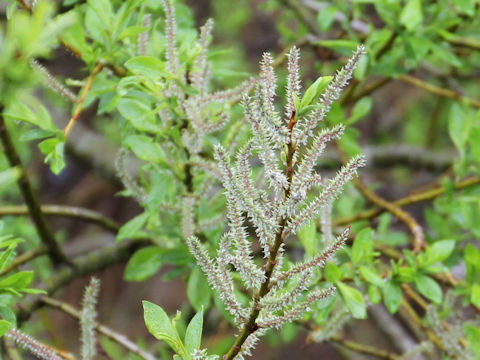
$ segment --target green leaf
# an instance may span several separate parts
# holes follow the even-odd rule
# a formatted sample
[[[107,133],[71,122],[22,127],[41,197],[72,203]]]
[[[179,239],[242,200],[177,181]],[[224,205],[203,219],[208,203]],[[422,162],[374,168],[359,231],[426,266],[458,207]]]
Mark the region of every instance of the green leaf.
[[[38,105],[37,113],[35,113],[27,106],[21,103],[17,102],[10,106],[8,110],[4,115],[5,116],[12,119],[27,122],[34,125],[39,127],[40,129],[54,132],[57,130],[49,113],[47,109],[42,105]]]
[[[196,350],[200,350],[202,336],[203,318],[203,308],[201,308],[192,319],[189,324],[186,331],[185,336],[185,346],[188,353],[191,354]]]
[[[360,272],[365,279],[367,281],[372,284],[377,286],[383,288],[385,284],[384,280],[375,272],[370,268],[363,266],[359,267]]]
[[[399,285],[396,282],[388,281],[383,288],[383,292],[384,300],[386,306],[389,312],[393,314],[397,312],[400,307],[402,299],[402,291]]]
[[[351,56],[352,52],[356,50],[359,44],[355,41],[349,40],[318,40],[320,41],[315,41],[311,43],[314,44],[329,48],[330,48],[343,54],[349,56]]]
[[[475,9],[476,1],[472,0],[452,0],[453,4],[459,8],[461,12],[469,16],[474,16],[475,14]]]
[[[333,76],[323,76],[318,78],[312,85],[311,84],[305,92],[300,104],[300,109],[301,109],[311,104],[314,99],[318,98],[320,94],[324,91],[333,78]]]
[[[472,118],[470,115],[470,111],[458,103],[455,102],[451,107],[449,114],[448,123],[448,128],[449,134],[451,138],[461,155],[463,155],[465,151],[465,146],[469,138],[472,127]]]
[[[378,287],[377,287],[373,285],[369,285],[368,288],[368,293],[370,300],[373,304],[377,304],[381,302],[381,293]]]
[[[55,133],[49,130],[45,130],[37,128],[34,128],[24,133],[20,136],[19,140],[25,142],[36,140],[44,139],[55,135]]]
[[[100,19],[102,21],[103,25],[106,29],[110,29],[111,22],[113,15],[112,9],[111,0],[88,0],[87,2],[89,7],[93,9],[96,14]]]
[[[480,251],[475,248],[472,244],[468,244],[465,248],[464,254],[464,258],[467,270],[466,279],[469,284],[474,284],[480,282]]]
[[[146,236],[141,230],[147,221],[149,216],[149,215],[146,211],[130,220],[121,227],[116,237],[116,241],[120,241],[124,239],[131,238],[136,238]]]
[[[149,78],[156,79],[168,76],[168,74],[165,70],[165,64],[160,60],[154,57],[148,56],[140,56],[129,59],[125,64],[125,67],[135,74],[143,75]]]
[[[423,16],[422,5],[421,0],[408,0],[405,6],[400,14],[400,23],[404,25],[407,29],[407,30],[411,31],[415,30],[418,26],[422,24],[423,20]]]
[[[0,337],[2,337],[12,326],[13,325],[9,322],[5,320],[0,320]]]
[[[316,225],[314,221],[311,221],[310,223],[302,227],[297,233],[298,236],[304,247],[307,254],[311,256],[316,255],[318,248],[318,238],[316,230]]]
[[[1,253],[0,258],[0,272],[12,262],[15,257],[15,246],[10,246],[8,249]]]
[[[162,265],[162,249],[157,246],[149,246],[136,251],[134,254],[129,260],[125,270],[124,277],[126,281],[143,281],[148,278],[155,274],[159,270]]]
[[[480,328],[479,328],[467,323],[467,324],[464,325],[464,329],[466,334],[466,336],[469,341],[471,349],[478,355],[480,356]]]
[[[480,284],[474,284],[471,289],[471,293],[470,302],[475,306],[478,308],[480,308]]]
[[[352,250],[352,263],[357,264],[363,260],[368,258],[372,254],[374,249],[373,246],[373,240],[374,232],[372,228],[367,228],[360,231],[355,239],[353,243]]]
[[[351,125],[355,123],[359,120],[366,116],[370,113],[372,106],[372,98],[370,97],[363,97],[356,103],[352,111],[352,115],[350,117],[347,121],[347,125]]]
[[[129,135],[124,141],[124,145],[134,152],[137,157],[145,161],[157,163],[167,164],[165,153],[158,143],[154,142],[152,138],[145,135]]]
[[[317,15],[317,22],[322,32],[327,32],[330,27],[335,19],[335,16],[338,11],[339,10],[335,7],[333,6],[329,6],[319,11]]]
[[[455,244],[456,244],[455,240],[441,240],[443,241],[438,241],[429,246],[426,251],[422,263],[419,265],[426,266],[432,265],[441,262],[447,259],[451,254],[455,248]]]
[[[209,287],[208,282],[200,268],[196,266],[191,273],[188,281],[187,288],[187,296],[190,302],[196,311],[199,311],[203,308],[208,308],[210,302],[211,296],[211,291]]]
[[[159,306],[147,301],[143,301],[144,315],[144,320],[148,330],[157,339],[165,341],[172,349],[184,359],[191,359],[185,348],[176,330],[172,324],[168,316],[163,309]]]
[[[428,299],[437,304],[441,304],[443,296],[442,289],[436,281],[430,277],[425,275],[418,275],[415,279],[415,285],[418,291]]]
[[[9,276],[4,278],[0,280],[0,288],[2,289],[9,288],[13,288],[19,290],[26,288],[32,281],[34,276],[34,271],[22,271]]]
[[[64,155],[65,142],[63,138],[54,137],[43,141],[38,145],[41,152],[46,155],[45,162],[49,164],[52,172],[57,175],[63,170],[66,165]]]
[[[351,313],[354,318],[361,319],[366,319],[366,306],[362,294],[356,289],[345,284],[341,282],[337,282],[336,285],[339,290],[340,297],[347,307]]]
[[[327,263],[324,269],[324,275],[327,281],[334,283],[340,280],[342,276],[342,272],[341,270],[336,264],[332,263]]]
[[[161,132],[161,127],[157,124],[155,119],[154,112],[149,104],[145,102],[138,99],[126,98],[121,98],[118,103],[118,109],[121,115],[127,119],[136,130],[157,133]]]

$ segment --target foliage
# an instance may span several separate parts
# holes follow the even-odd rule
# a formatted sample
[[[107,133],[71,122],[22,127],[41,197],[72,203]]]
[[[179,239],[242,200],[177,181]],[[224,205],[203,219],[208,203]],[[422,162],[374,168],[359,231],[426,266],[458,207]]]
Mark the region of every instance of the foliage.
[[[280,341],[290,342],[307,328],[309,341],[334,343],[379,358],[408,359],[429,351],[434,358],[475,359],[479,354],[479,316],[470,316],[480,308],[479,192],[480,110],[478,83],[480,5],[478,1],[445,0],[430,2],[415,0],[320,2],[269,0],[253,8],[248,0],[230,4],[220,0],[209,1],[212,18],[195,30],[200,17],[181,0],[66,0],[56,6],[52,1],[9,0],[4,25],[0,29],[0,132],[5,156],[0,156],[0,196],[5,205],[0,206],[0,285],[0,332],[39,358],[66,358],[66,354],[17,329],[39,306],[50,305],[80,318],[83,360],[98,357],[100,349],[114,358],[126,358],[117,345],[142,358],[211,359],[243,359],[251,354],[260,337],[274,346]],[[187,302],[172,319],[160,305],[143,301],[145,328],[162,343],[149,354],[142,335],[138,345],[124,337],[110,337],[116,345],[106,343],[95,321],[99,282],[93,279],[85,291],[81,314],[49,296],[78,277],[86,276],[127,259],[124,280],[142,283],[152,277],[185,281]],[[90,210],[43,206],[48,193],[46,177],[34,177],[38,150],[57,182],[71,174],[70,165],[78,160],[75,155],[81,123],[86,123],[118,152],[99,172],[113,172],[124,188],[118,195],[135,200],[141,210],[121,225]],[[416,334],[414,348],[387,352],[341,332],[346,323],[361,327],[373,309],[388,308],[391,323],[403,317]],[[78,256],[71,256],[67,242],[75,233],[45,215],[62,216],[93,222],[114,233],[115,241]],[[237,34],[250,31],[262,20],[278,40],[271,41],[262,27],[262,40],[277,56],[264,52],[257,77],[250,68],[266,49],[253,53]],[[58,76],[51,73],[62,48],[79,63]],[[86,171],[95,172],[95,159],[105,157],[100,144],[92,145]],[[25,333],[48,326],[37,320],[26,321]],[[216,329],[219,317],[227,319],[230,331]],[[138,303],[115,316],[142,312]],[[355,171],[366,164],[358,178]],[[9,357],[14,351],[7,341]],[[30,215],[30,221],[15,216]]]

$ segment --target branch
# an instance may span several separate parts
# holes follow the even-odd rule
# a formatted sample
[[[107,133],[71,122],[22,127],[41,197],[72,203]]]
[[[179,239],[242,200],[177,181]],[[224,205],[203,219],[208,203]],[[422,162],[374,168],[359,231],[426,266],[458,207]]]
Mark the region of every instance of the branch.
[[[24,167],[21,161],[20,157],[15,148],[7,128],[3,115],[3,106],[0,105],[0,139],[3,145],[5,154],[11,167],[16,167],[20,170],[21,174],[17,181],[19,187],[25,202],[28,207],[29,213],[35,225],[42,242],[48,250],[48,255],[54,264],[69,263],[68,259],[63,253],[56,241],[53,233],[42,211],[41,210],[39,202],[34,192]]]
[[[127,260],[134,251],[151,243],[151,239],[137,239],[122,242],[109,246],[94,250],[87,254],[76,258],[72,260],[74,267],[63,268],[58,271],[43,284],[36,287],[46,291],[49,296],[78,278],[86,276]],[[28,296],[18,303],[16,312],[19,323],[27,320],[34,311],[45,305],[39,296]]]
[[[413,76],[406,74],[398,76],[398,79],[404,82],[436,95],[444,97],[450,98],[461,101],[478,109],[480,109],[480,101],[470,98],[452,90],[443,88],[426,82]]]
[[[388,211],[394,215],[408,226],[413,236],[413,249],[414,253],[418,253],[421,249],[425,247],[425,242],[423,230],[414,217],[393,203],[386,200],[381,197],[366,187],[359,177],[354,179],[354,183],[357,189],[371,202],[383,208]]]
[[[146,360],[156,360],[156,358],[151,354],[138,347],[133,341],[129,340],[126,336],[115,331],[106,326],[103,325],[96,322],[94,328],[100,333],[104,335],[133,353]],[[67,314],[76,319],[80,320],[82,316],[80,311],[75,308],[67,303],[51,298],[47,296],[42,296],[40,299],[41,302],[48,306],[59,310]]]
[[[103,69],[105,65],[101,63],[97,63],[97,64],[87,79],[87,82],[81,94],[76,108],[73,114],[64,130],[65,136],[67,139],[74,125],[83,111],[83,105],[87,95],[91,89],[95,76]]]
[[[114,233],[118,232],[120,225],[112,220],[95,211],[79,207],[58,205],[41,205],[41,210],[45,216],[54,216],[71,218],[99,225],[101,227]],[[0,216],[20,216],[29,214],[29,210],[27,206],[23,205],[9,205],[5,206],[0,206]]]
[[[392,202],[392,204],[399,207],[419,202],[431,200],[445,193],[446,189],[442,186],[424,192],[410,195],[407,196]],[[356,221],[368,219],[372,218],[376,216],[382,212],[382,208],[376,208],[367,210],[350,217],[341,218],[334,221],[334,225],[342,225],[349,224]],[[468,179],[457,182],[454,184],[454,188],[458,190],[466,188],[480,184],[480,177],[475,176]]]
[[[398,355],[368,345],[364,345],[360,343],[342,339],[340,336],[334,336],[329,339],[348,349],[358,353],[374,356],[378,358],[390,360],[399,360],[401,357]]]

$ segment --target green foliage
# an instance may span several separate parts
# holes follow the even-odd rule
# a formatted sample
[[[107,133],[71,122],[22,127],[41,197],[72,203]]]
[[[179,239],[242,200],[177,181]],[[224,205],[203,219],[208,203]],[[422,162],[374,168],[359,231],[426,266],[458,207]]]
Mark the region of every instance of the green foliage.
[[[75,123],[85,122],[118,150],[116,173],[125,188],[118,195],[135,199],[142,208],[116,230],[114,248],[132,245],[123,279],[140,283],[160,273],[164,282],[180,278],[186,285],[186,303],[182,308],[183,315],[171,319],[159,306],[144,301],[145,322],[150,333],[170,347],[160,349],[163,358],[216,359],[200,349],[202,338],[217,334],[216,342],[208,341],[209,352],[231,359],[232,339],[229,332],[216,333],[218,315],[242,328],[254,306],[268,308],[252,326],[252,334],[237,359],[247,355],[266,328],[295,319],[312,330],[308,339],[323,341],[343,339],[342,326],[353,319],[368,319],[367,308],[382,303],[392,315],[409,305],[423,322],[417,325],[421,338],[428,327],[429,337],[444,356],[473,359],[480,354],[478,316],[463,322],[449,315],[469,314],[480,309],[480,209],[479,205],[480,113],[478,80],[480,9],[478,1],[454,0],[325,1],[321,3],[269,0],[254,8],[249,1],[230,2],[211,0],[207,9],[215,19],[216,27],[209,21],[197,31],[194,25],[205,15],[187,7],[183,1],[121,0],[38,2],[9,0],[4,27],[0,26],[0,110],[30,177],[36,169],[37,152],[56,177],[32,179],[39,199],[50,201],[51,184],[71,175],[66,163],[77,161]],[[356,156],[366,149],[370,164],[361,177],[368,187],[392,203],[399,194],[408,195],[398,205],[417,222],[424,237],[421,249],[412,250],[413,225],[393,211],[369,213],[371,198],[347,184],[342,197],[319,212],[319,219],[297,217],[332,184],[308,172],[309,185],[297,193],[289,206],[279,201],[289,160],[294,174],[317,143],[297,135],[285,142],[289,120],[294,130],[307,128],[312,120],[311,135],[327,134],[330,126],[344,136],[334,136],[342,158]],[[23,294],[41,294],[33,280],[50,282],[56,273],[43,257],[13,269],[17,256],[39,247],[36,223],[6,217],[0,236],[0,336],[16,325],[15,305],[21,308]],[[254,38],[277,54],[294,43],[303,48],[302,70],[308,84],[302,92],[293,76],[279,72],[277,89],[265,87],[265,62],[259,79],[248,80],[261,51]],[[21,199],[16,184],[23,174],[20,167],[9,168],[3,153],[0,157],[0,197],[5,204],[29,203]],[[340,68],[359,44],[366,44],[366,55],[359,57],[352,84],[335,104],[340,93],[329,98]],[[260,253],[273,244],[282,210],[301,224],[278,250],[282,257],[264,260]],[[225,198],[219,179],[218,151],[220,145],[237,155],[229,168],[235,178]],[[295,322],[264,336],[274,347],[303,335]],[[198,267],[186,244],[193,235],[198,237],[199,254],[216,266],[209,278]],[[47,68],[54,68],[63,47],[82,64],[54,77]],[[292,269],[304,252],[306,266],[317,259],[324,268],[296,274],[293,279],[278,277]],[[242,105],[254,113],[260,127],[247,127],[237,102],[255,86],[257,92]],[[339,162],[327,149],[326,157],[313,160],[310,168],[325,174]],[[271,292],[261,303],[261,280],[269,263],[275,263]],[[135,358],[118,350],[118,345],[99,339],[112,358]],[[351,235],[342,250],[334,238],[351,222]],[[315,303],[309,296],[319,297],[330,286],[336,286],[336,296]],[[55,240],[74,238],[71,230],[55,228]],[[276,90],[286,109],[285,116],[272,101]],[[427,195],[421,205],[409,206],[416,194]],[[306,146],[289,158],[288,145]],[[269,146],[279,158],[268,164]],[[280,55],[272,61],[276,69],[286,59]],[[317,129],[316,115],[329,112]],[[295,297],[312,311],[295,307]],[[324,248],[336,253],[321,258]],[[55,92],[39,91],[41,83]],[[31,328],[40,329],[42,324],[37,319]],[[453,270],[465,267],[465,276]],[[433,181],[435,190],[423,186]],[[232,208],[232,198],[237,198],[237,208]],[[253,243],[252,251],[241,247]],[[472,183],[458,187],[466,179]]]
[[[171,320],[161,307],[147,301],[143,301],[145,323],[150,333],[158,339],[164,341],[184,360],[189,360],[194,358],[196,352],[200,350],[203,322],[203,309],[200,309],[190,322],[187,327],[184,341],[183,342],[176,328],[176,322],[179,318],[182,315],[178,312],[175,318]]]

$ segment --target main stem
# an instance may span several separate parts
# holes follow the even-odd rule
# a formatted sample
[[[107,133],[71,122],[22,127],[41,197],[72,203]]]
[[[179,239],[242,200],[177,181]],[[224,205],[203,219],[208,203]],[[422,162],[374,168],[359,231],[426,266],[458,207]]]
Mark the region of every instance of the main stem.
[[[0,106],[0,139],[3,145],[4,151],[5,154],[11,167],[17,167],[20,171],[20,176],[17,181],[19,187],[23,197],[28,207],[30,215],[35,225],[42,242],[48,250],[48,255],[54,264],[69,263],[69,259],[64,255],[56,241],[53,233],[40,206],[39,202],[34,192],[18,153],[15,148],[12,140],[7,128],[3,115],[3,106]]]
[[[244,343],[251,334],[258,330],[258,325],[255,323],[258,317],[261,309],[258,305],[261,298],[268,294],[270,290],[270,282],[276,262],[277,255],[281,245],[284,240],[283,233],[285,227],[287,223],[287,217],[282,217],[279,222],[279,228],[276,234],[274,244],[270,250],[270,254],[266,265],[265,274],[265,281],[263,282],[259,291],[253,298],[254,302],[250,315],[240,334],[228,352],[223,356],[223,360],[232,360],[240,351]],[[290,143],[288,144],[287,165],[286,169],[287,181],[287,187],[284,193],[284,199],[287,199],[290,194],[291,188],[291,184],[294,171],[293,156],[295,152],[295,145],[292,140],[292,131],[295,124],[295,111],[293,111],[288,126],[290,134]]]

